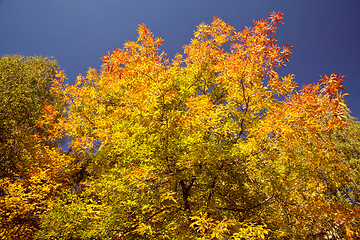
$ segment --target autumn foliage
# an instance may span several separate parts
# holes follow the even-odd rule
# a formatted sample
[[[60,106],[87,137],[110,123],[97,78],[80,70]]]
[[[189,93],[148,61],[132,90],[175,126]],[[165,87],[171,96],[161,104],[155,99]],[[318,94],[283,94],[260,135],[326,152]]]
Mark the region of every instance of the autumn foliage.
[[[286,64],[292,52],[292,45],[278,46],[275,37],[277,25],[282,24],[282,13],[272,12],[270,18],[254,22],[254,26],[240,32],[216,17],[210,25],[203,23],[198,26],[190,43],[184,47],[184,54],[177,54],[171,61],[160,49],[163,40],[155,37],[145,25],[139,25],[137,42],[125,42],[123,49],[117,49],[102,58],[101,70],[89,68],[86,76],[78,75],[75,85],[67,85],[65,71],[59,71],[52,84],[52,93],[67,107],[64,113],[51,104],[46,105],[38,125],[44,127],[44,133],[34,136],[39,144],[37,148],[50,168],[43,173],[56,184],[57,195],[46,202],[46,208],[39,218],[40,225],[36,237],[40,239],[233,239],[323,239],[356,238],[359,226],[358,189],[358,172],[360,127],[349,115],[342,83],[344,76],[334,74],[322,76],[319,83],[297,87],[294,75],[279,76],[278,69]],[[55,142],[65,138],[69,149],[67,153],[58,148],[41,144]]]

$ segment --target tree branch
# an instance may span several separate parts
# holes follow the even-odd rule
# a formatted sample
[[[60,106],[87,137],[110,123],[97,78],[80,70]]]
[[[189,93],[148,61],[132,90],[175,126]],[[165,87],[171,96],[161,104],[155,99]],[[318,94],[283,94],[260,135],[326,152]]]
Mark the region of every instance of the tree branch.
[[[275,195],[273,195],[269,197],[263,201],[262,202],[250,207],[246,208],[240,208],[232,207],[234,208],[221,207],[217,207],[217,209],[222,210],[224,210],[236,212],[246,212],[261,206],[268,202],[269,201],[273,198],[274,198]]]
[[[126,235],[126,234],[131,232],[135,230],[139,225],[140,224],[136,224],[136,225],[127,230],[123,231],[125,232],[118,234],[120,235],[114,238],[114,237],[111,239],[120,239]],[[157,215],[165,211],[166,210],[170,209],[172,207],[167,207],[165,208],[164,208],[154,213],[147,218],[143,221],[145,223]],[[119,232],[123,230],[114,229],[112,230],[109,231]]]

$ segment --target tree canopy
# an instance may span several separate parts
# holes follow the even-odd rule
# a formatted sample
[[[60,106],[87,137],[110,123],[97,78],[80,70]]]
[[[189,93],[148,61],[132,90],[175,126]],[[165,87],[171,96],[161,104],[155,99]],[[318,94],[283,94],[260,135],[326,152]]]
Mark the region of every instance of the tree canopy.
[[[60,112],[64,111],[64,107],[50,89],[53,80],[58,69],[58,65],[55,59],[36,57],[26,57],[19,55],[10,56],[3,56],[0,60],[0,177],[0,239],[32,239],[35,233],[39,228],[39,216],[47,207],[54,194],[55,190],[62,185],[65,176],[71,168],[67,163],[64,169],[65,162],[71,157],[62,156],[63,151],[57,148],[60,138],[55,141],[40,141],[35,137],[39,135],[43,137],[48,136],[46,127],[37,123],[46,108],[53,108]]]
[[[44,105],[50,104],[54,101],[54,97],[50,90],[51,83],[58,68],[56,61],[51,59],[38,57],[26,57],[19,55],[14,55],[10,56],[3,56],[0,60],[0,119],[1,117],[0,127],[1,131],[0,136],[0,176],[12,176],[21,174],[22,168],[19,164],[26,160],[27,151],[29,150],[28,145],[31,145],[31,135],[40,130],[36,123],[42,112]]]
[[[282,24],[282,13],[272,12],[270,18],[254,22],[254,26],[240,31],[216,17],[211,24],[202,23],[198,26],[190,43],[184,47],[184,54],[177,54],[171,61],[160,49],[163,40],[155,37],[145,25],[139,25],[137,42],[127,41],[122,49],[117,49],[102,58],[103,62],[100,70],[89,68],[86,76],[79,75],[74,86],[63,82],[67,77],[63,70],[58,72],[51,88],[53,95],[67,107],[65,113],[48,103],[38,124],[45,129],[34,138],[40,143],[57,141],[67,136],[70,149],[67,153],[55,147],[47,148],[41,145],[37,148],[42,158],[61,160],[61,168],[53,166],[51,171],[45,171],[44,176],[58,183],[67,176],[69,182],[56,190],[56,197],[47,202],[36,237],[40,239],[297,239],[324,239],[357,238],[359,225],[359,147],[360,130],[358,122],[349,115],[343,86],[344,76],[337,74],[323,75],[318,83],[297,87],[294,75],[280,76],[277,70],[286,64],[291,54],[292,45],[278,46],[275,37],[277,25]],[[59,169],[68,169],[62,178],[54,178]]]

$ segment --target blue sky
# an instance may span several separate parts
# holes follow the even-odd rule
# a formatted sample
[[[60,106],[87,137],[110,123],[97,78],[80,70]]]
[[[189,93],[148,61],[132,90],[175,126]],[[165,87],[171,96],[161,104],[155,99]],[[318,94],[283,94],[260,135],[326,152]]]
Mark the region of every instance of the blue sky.
[[[210,23],[214,16],[220,17],[226,22],[234,26],[238,30],[242,30],[246,26],[252,26],[252,20],[267,18],[272,10],[284,12],[284,24],[279,27],[277,37],[280,45],[286,43],[294,45],[293,54],[287,67],[282,70],[282,74],[294,73],[299,85],[317,82],[322,74],[341,73],[346,76],[345,89],[349,92],[348,103],[353,116],[360,118],[360,0],[220,0],[85,0],[0,0],[0,55],[19,53],[23,55],[53,56],[68,75],[71,84],[79,73],[84,74],[88,67],[100,68],[101,58],[114,48],[121,48],[124,42],[130,40],[136,40],[137,34],[136,30],[139,24],[145,23],[155,35],[165,40],[163,48],[171,59],[176,52],[182,52],[182,46],[188,43],[197,25],[203,22]]]

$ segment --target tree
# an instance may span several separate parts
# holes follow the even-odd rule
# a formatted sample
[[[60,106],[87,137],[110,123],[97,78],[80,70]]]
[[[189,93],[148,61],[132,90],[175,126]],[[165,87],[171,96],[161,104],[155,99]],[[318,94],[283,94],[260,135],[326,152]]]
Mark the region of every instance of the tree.
[[[101,70],[89,69],[86,77],[80,75],[73,86],[61,83],[65,72],[58,72],[59,81],[54,83],[53,90],[68,106],[67,117],[52,126],[54,133],[68,135],[71,148],[79,155],[86,156],[81,163],[84,171],[80,180],[81,189],[75,193],[68,191],[42,215],[42,229],[38,235],[39,240],[57,237],[67,239],[82,238],[141,239],[265,239],[286,239],[315,238],[335,232],[339,235],[353,237],[358,226],[358,206],[346,194],[357,194],[355,169],[349,176],[348,170],[358,163],[358,142],[354,139],[346,143],[346,148],[339,147],[332,134],[350,134],[348,125],[355,127],[348,117],[342,75],[324,75],[319,83],[298,88],[292,74],[281,78],[276,70],[285,65],[291,53],[292,45],[278,47],[274,38],[277,25],[282,23],[282,14],[273,12],[268,20],[254,21],[254,27],[239,32],[217,17],[210,25],[203,23],[199,25],[190,44],[184,46],[184,55],[177,54],[171,62],[159,49],[163,40],[154,37],[144,24],[139,26],[137,42],[126,42],[123,49],[116,49],[104,57]],[[347,163],[347,151],[352,153],[352,164]],[[334,189],[344,190],[338,195],[333,193]],[[44,124],[51,125],[51,121],[43,120]]]
[[[21,175],[23,170],[23,166],[21,166],[26,159],[28,148],[27,146],[32,144],[32,140],[31,135],[40,130],[36,123],[42,113],[44,105],[53,103],[54,98],[50,90],[51,81],[52,81],[58,68],[56,61],[47,58],[33,57],[26,57],[18,55],[4,56],[0,59],[0,113],[1,123],[0,127],[1,131],[0,140],[1,164],[0,177],[7,177]]]
[[[54,142],[48,141],[40,142],[36,136],[41,135],[45,137],[48,130],[45,126],[41,126],[37,123],[44,110],[48,112],[52,108],[62,111],[61,103],[55,99],[54,94],[49,90],[58,68],[56,60],[38,57],[26,57],[18,55],[4,56],[0,59],[0,177],[0,239],[31,239],[39,226],[39,217],[46,208],[54,192],[61,184],[64,175],[68,172],[68,168],[63,168],[68,164],[70,157],[64,155]]]

